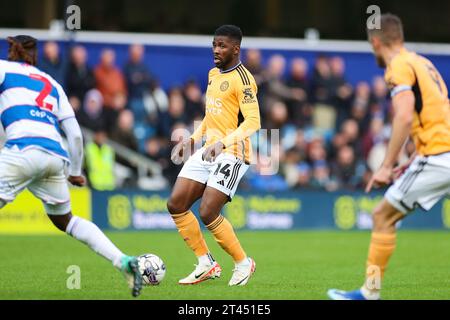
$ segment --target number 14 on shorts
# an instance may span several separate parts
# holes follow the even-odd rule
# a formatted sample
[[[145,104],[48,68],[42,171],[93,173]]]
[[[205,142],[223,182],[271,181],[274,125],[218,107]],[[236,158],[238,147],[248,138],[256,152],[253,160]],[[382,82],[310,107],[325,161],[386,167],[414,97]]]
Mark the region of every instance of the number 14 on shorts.
[[[231,165],[229,163],[225,163],[225,164],[221,162],[222,163],[219,163],[214,173],[216,176],[220,173],[223,174],[224,180],[227,180],[231,174],[231,170],[230,169]],[[234,165],[236,165],[235,163]]]

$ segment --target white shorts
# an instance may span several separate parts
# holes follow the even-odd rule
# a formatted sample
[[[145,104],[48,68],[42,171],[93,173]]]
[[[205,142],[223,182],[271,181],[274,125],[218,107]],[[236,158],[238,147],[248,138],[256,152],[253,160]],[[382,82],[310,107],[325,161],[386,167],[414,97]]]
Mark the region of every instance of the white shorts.
[[[190,179],[201,183],[218,190],[227,195],[230,201],[235,193],[238,185],[241,179],[250,166],[240,159],[228,153],[222,153],[216,158],[214,162],[208,162],[203,160],[202,157],[205,148],[201,148],[194,153],[185,163],[178,176]]]
[[[43,202],[47,214],[57,215],[61,215],[69,213],[71,209],[69,191],[66,177],[64,173],[66,168],[67,162],[62,159],[38,149],[29,149],[21,152],[16,146],[11,148],[3,148],[0,152],[0,199],[4,202],[12,202],[20,192],[27,188],[38,198]]]
[[[428,211],[441,199],[450,193],[450,152],[438,155],[422,156],[417,156],[400,178],[396,180],[392,186],[386,192],[385,197],[389,203],[397,209],[405,214],[412,211],[418,207]]]

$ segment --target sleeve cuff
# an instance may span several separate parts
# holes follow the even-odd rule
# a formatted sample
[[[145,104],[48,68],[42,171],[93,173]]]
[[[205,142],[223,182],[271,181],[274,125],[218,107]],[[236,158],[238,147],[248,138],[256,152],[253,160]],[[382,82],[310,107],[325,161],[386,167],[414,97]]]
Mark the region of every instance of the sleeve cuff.
[[[69,176],[81,176],[81,169],[77,169],[69,167]]]

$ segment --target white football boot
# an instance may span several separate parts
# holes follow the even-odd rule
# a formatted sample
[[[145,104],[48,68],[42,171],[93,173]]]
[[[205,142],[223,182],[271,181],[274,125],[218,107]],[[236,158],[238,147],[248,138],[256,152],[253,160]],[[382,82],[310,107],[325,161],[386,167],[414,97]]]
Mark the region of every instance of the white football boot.
[[[235,266],[231,280],[229,282],[229,286],[241,286],[246,285],[248,281],[256,269],[256,265],[255,261],[251,258],[248,257],[248,264],[242,264],[242,263]]]
[[[190,285],[197,284],[206,280],[211,279],[220,278],[222,269],[219,264],[215,261],[210,264],[201,264],[195,265],[196,267],[194,271],[185,278],[178,281],[178,283],[184,285]]]

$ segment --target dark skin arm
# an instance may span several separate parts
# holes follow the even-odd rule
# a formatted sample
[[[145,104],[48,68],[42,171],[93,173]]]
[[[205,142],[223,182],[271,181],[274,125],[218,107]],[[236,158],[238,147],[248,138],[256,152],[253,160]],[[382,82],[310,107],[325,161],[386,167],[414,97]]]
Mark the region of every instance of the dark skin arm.
[[[70,176],[69,175],[68,180],[72,185],[82,187],[80,186],[84,186],[86,182],[86,180],[84,176]]]
[[[211,145],[206,148],[202,155],[202,159],[209,162],[213,162],[222,152],[224,150],[225,146],[222,142],[219,141]]]

